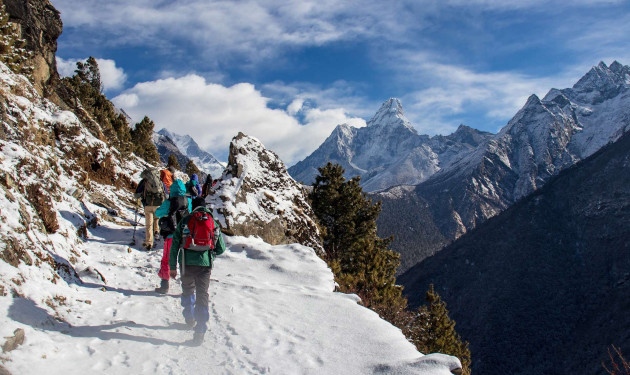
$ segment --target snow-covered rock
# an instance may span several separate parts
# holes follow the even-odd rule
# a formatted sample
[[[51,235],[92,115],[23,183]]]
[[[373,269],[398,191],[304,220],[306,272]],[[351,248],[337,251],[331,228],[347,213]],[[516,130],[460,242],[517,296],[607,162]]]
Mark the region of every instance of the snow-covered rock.
[[[397,99],[391,98],[385,102],[364,128],[355,128],[345,124],[338,125],[320,147],[304,160],[289,168],[289,172],[297,180],[310,185],[318,173],[317,168],[324,166],[328,161],[340,164],[345,170],[345,177],[361,176],[361,185],[365,191],[375,191],[397,185],[417,184],[425,180],[440,170],[449,166],[469,153],[492,135],[462,126],[455,133],[448,136],[435,136],[419,135],[404,114],[401,102]]]
[[[215,193],[208,199],[225,229],[235,234],[244,236],[255,235],[260,237],[270,244],[280,244],[297,242],[322,252],[322,247],[318,227],[313,220],[314,214],[307,200],[304,188],[289,176],[284,164],[275,153],[266,149],[262,143],[254,138],[240,133],[231,141],[228,165],[220,182],[215,188]]]

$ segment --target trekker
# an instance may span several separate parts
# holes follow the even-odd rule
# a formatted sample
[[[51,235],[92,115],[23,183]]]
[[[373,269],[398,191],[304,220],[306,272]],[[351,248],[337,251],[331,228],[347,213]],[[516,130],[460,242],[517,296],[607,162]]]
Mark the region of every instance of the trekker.
[[[201,195],[201,187],[199,183],[198,175],[196,174],[192,174],[189,181],[186,184],[186,189],[188,194],[193,198],[195,198]]]
[[[160,207],[157,208],[155,214],[159,219],[160,235],[165,238],[161,266],[158,275],[161,280],[160,286],[154,290],[158,293],[165,294],[169,291],[169,257],[172,240],[173,235],[178,224],[181,219],[192,211],[192,200],[185,195],[185,186],[182,180],[176,178],[171,186],[169,199],[165,200]]]
[[[147,167],[141,174],[142,179],[138,185],[134,195],[136,199],[140,198],[144,208],[145,222],[145,240],[142,246],[147,250],[152,250],[154,239],[154,235],[159,234],[158,219],[155,215],[155,211],[162,203],[166,197],[165,188],[159,177],[159,173],[157,169]]]
[[[222,254],[226,249],[219,225],[213,218],[210,210],[206,208],[204,199],[200,197],[194,199],[192,203],[193,211],[179,222],[173,238],[169,259],[170,277],[175,278],[177,274],[177,264],[181,264],[181,276],[182,288],[181,303],[186,324],[189,328],[194,326],[194,334],[191,343],[195,345],[202,345],[209,318],[209,296],[208,292],[212,267],[215,256]]]
[[[209,195],[213,194],[214,193],[213,188],[212,190],[214,183],[213,185],[212,175],[208,174],[204,183],[202,186],[202,192],[201,197],[205,198]]]
[[[171,165],[168,169],[164,169],[160,171],[160,178],[161,180],[164,184],[168,195],[170,192],[170,187],[173,182],[175,178],[175,168]]]

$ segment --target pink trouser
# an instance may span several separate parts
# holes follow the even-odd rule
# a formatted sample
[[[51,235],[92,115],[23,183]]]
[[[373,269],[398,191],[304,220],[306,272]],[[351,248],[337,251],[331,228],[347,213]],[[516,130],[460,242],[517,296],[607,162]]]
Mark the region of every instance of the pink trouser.
[[[169,257],[172,240],[172,237],[165,239],[164,244],[163,256],[162,257],[160,271],[159,269],[158,275],[161,279],[165,280],[169,280]]]

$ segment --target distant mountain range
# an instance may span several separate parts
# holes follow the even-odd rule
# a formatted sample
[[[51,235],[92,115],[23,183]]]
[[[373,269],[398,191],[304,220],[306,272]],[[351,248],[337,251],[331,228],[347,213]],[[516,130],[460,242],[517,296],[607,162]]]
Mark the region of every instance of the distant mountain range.
[[[435,253],[451,242],[489,218],[494,216],[542,186],[553,176],[582,159],[591,155],[605,145],[616,140],[630,129],[630,67],[614,62],[609,68],[603,62],[593,68],[571,88],[561,90],[553,89],[541,100],[533,94],[524,106],[497,135],[489,137],[474,150],[461,155],[448,166],[441,169],[416,186],[397,186],[375,194],[373,198],[383,201],[383,208],[378,222],[379,234],[384,237],[394,235],[393,249],[401,253],[401,273],[423,259]]]
[[[473,358],[473,373],[488,375],[523,374],[606,374],[600,363],[608,360],[607,349],[612,345],[619,347],[626,356],[630,352],[630,194],[630,132],[616,142],[551,178],[545,186],[520,201],[504,212],[480,225],[449,246],[410,269],[399,278],[412,307],[421,303],[430,282],[447,303],[451,316],[457,323],[457,331],[469,342]]]
[[[340,164],[344,168],[346,178],[361,176],[363,190],[374,191],[398,185],[418,184],[442,169],[447,168],[474,150],[493,135],[461,125],[455,133],[448,136],[438,136],[432,137],[418,134],[404,114],[399,99],[391,98],[385,102],[372,119],[368,121],[367,127],[359,128],[352,127],[346,124],[338,125],[320,147],[304,160],[289,168],[289,172],[296,180],[310,185],[318,173],[317,168],[329,162]]]
[[[153,138],[161,158],[162,162],[166,163],[170,155],[174,154],[177,158],[181,168],[184,168],[188,161],[192,159],[196,166],[205,174],[209,173],[215,178],[219,177],[222,173],[225,165],[217,160],[212,154],[201,149],[195,141],[189,135],[180,135],[170,132],[164,128],[155,133]]]

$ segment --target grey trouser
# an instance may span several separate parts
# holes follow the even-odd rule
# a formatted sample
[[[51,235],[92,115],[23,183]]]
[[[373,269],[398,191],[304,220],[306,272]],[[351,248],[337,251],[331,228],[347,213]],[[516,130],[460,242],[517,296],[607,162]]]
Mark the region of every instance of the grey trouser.
[[[211,267],[203,266],[185,265],[185,273],[181,274],[182,289],[181,304],[184,309],[183,314],[186,319],[194,318],[197,323],[194,330],[206,332],[207,328],[207,323],[209,319],[209,295],[208,291],[210,282]]]

